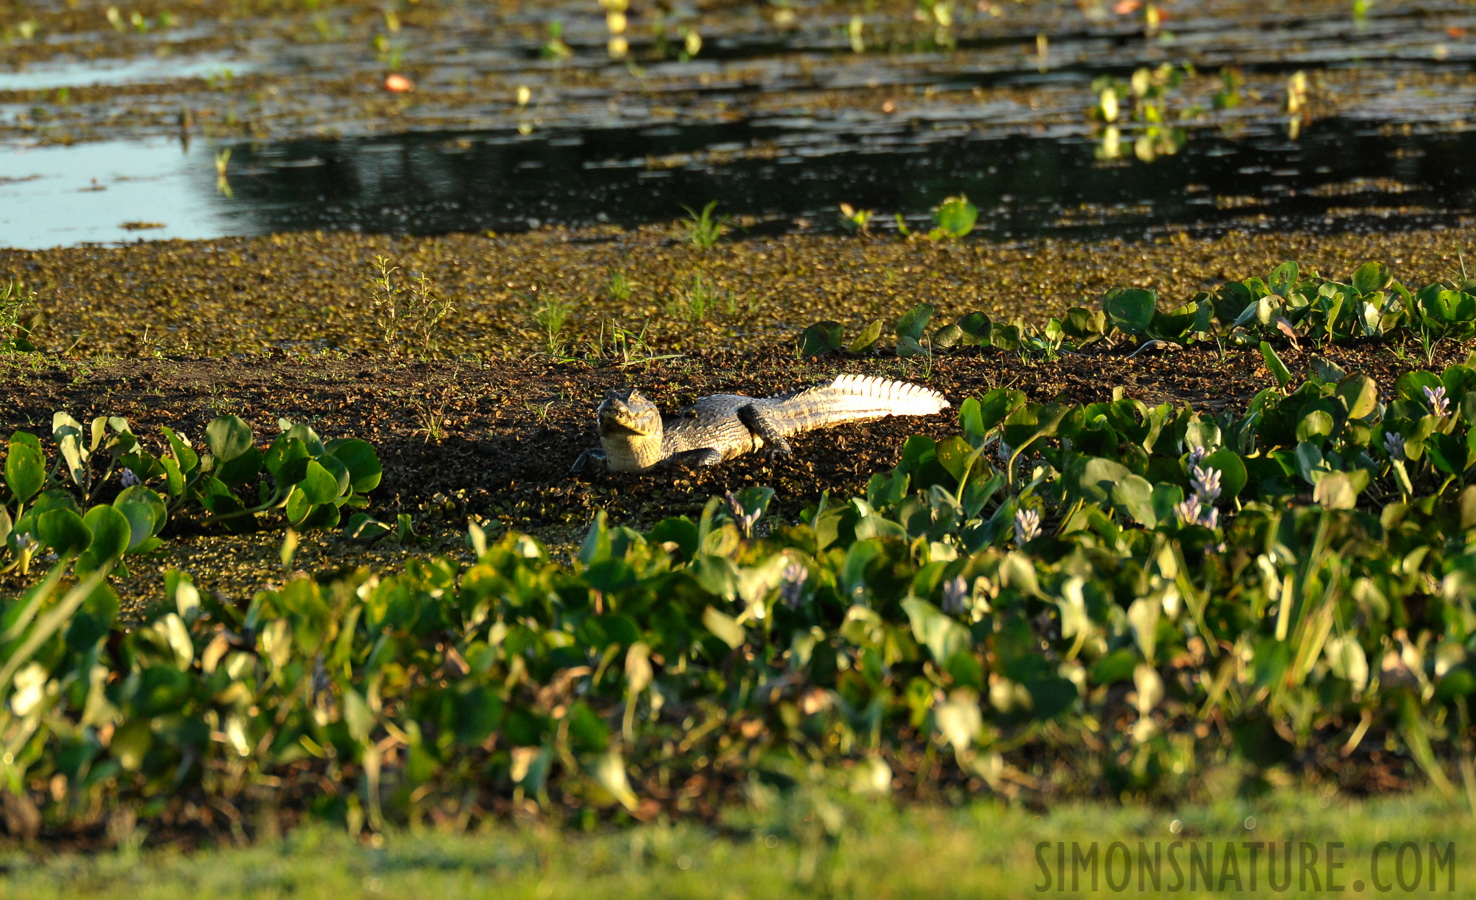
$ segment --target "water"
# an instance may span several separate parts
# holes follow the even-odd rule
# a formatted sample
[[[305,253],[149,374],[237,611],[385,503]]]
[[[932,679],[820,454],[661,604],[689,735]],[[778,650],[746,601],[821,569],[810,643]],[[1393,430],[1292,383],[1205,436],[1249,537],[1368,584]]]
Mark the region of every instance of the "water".
[[[1087,238],[1140,237],[1176,228],[1209,235],[1233,228],[1351,230],[1458,225],[1476,215],[1476,131],[1401,130],[1358,119],[1321,119],[1292,141],[1280,126],[1250,126],[1233,137],[1211,131],[1192,134],[1179,153],[1152,161],[1097,159],[1097,140],[1083,129],[1062,128],[1042,136],[899,127],[854,132],[833,121],[786,118],[719,124],[539,133],[449,132],[235,145],[227,169],[232,199],[218,191],[214,148],[197,142],[185,150],[176,142],[107,142],[0,154],[0,244],[29,248],[150,238],[201,238],[321,229],[384,233],[511,232],[541,227],[666,223],[717,199],[719,213],[755,219],[749,233],[840,230],[839,204],[877,211],[876,224],[887,228],[899,212],[912,226],[927,226],[929,210],[947,196],[964,192],[982,210],[976,234],[996,241],[1044,235]],[[123,224],[141,222],[162,227],[128,231]]]
[[[86,86],[117,85],[219,76],[227,72],[239,76],[254,70],[256,66],[252,61],[225,54],[201,54],[195,55],[156,57],[150,56],[128,59],[109,59],[36,64],[14,71],[0,71],[0,92],[10,91],[48,90]]]
[[[213,157],[207,149],[198,145],[183,153],[178,142],[157,139],[141,141],[115,141],[35,148],[11,148],[0,154],[0,245],[24,248],[44,248],[88,242],[115,242],[134,236],[162,239],[260,233],[249,223],[247,209],[220,203],[215,193]],[[139,229],[124,228],[125,223],[159,224],[163,227]]]

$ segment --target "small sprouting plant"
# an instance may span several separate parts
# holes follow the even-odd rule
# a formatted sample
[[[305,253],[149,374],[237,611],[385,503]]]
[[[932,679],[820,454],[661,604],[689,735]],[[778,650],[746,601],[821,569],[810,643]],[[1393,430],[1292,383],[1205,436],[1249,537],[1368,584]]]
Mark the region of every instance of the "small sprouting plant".
[[[418,395],[419,399],[414,403],[414,414],[417,425],[416,433],[424,434],[426,443],[433,442],[439,443],[444,439],[446,426],[445,411],[451,397],[452,387],[456,382],[456,374],[454,370],[451,377],[442,387],[439,405],[433,402],[428,394]]]
[[[398,349],[417,350],[424,356],[429,356],[437,327],[454,309],[454,303],[448,299],[437,299],[427,275],[423,273],[404,284],[396,283],[395,275],[401,268],[390,265],[389,257],[377,256],[375,262],[379,275],[374,281],[372,310],[383,341],[393,352]]]
[[[681,354],[656,354],[646,337],[649,321],[644,323],[640,331],[635,332],[617,325],[610,325],[607,338],[607,323],[602,321],[598,335],[589,345],[590,357],[608,360],[619,369],[639,364],[648,368],[653,361],[678,358]]]
[[[1418,334],[1421,350],[1426,360],[1427,365],[1433,366],[1433,361],[1443,336],[1438,329],[1425,319],[1421,319],[1418,325]]]
[[[704,206],[700,213],[686,206],[681,207],[689,213],[689,219],[681,223],[686,241],[705,251],[714,246],[730,229],[727,224],[731,217],[727,215],[716,217],[712,216],[718,202],[714,199]]]
[[[542,58],[550,60],[563,60],[572,56],[573,51],[562,38],[563,26],[562,22],[553,21],[548,23],[547,30],[547,39],[540,48],[540,54]]]
[[[631,299],[636,283],[629,279],[623,270],[611,270],[610,277],[606,287],[606,293],[610,300],[619,303],[626,303]]]
[[[856,209],[848,203],[842,203],[839,207],[843,226],[864,236],[869,236],[870,223],[874,215],[873,210]]]
[[[738,297],[734,292],[717,287],[710,279],[705,279],[700,272],[695,274],[691,283],[667,303],[667,313],[674,318],[683,318],[690,322],[699,322],[704,320],[722,304],[725,311],[730,315],[735,314],[737,310]]]
[[[0,289],[0,335],[12,335],[0,342],[0,352],[8,352],[34,350],[31,340],[32,330],[28,323],[33,322],[36,303],[36,293],[27,287],[12,281]]]
[[[573,308],[572,304],[550,295],[534,313],[534,317],[543,331],[546,351],[550,357],[560,356],[563,346],[562,334],[568,317]]]

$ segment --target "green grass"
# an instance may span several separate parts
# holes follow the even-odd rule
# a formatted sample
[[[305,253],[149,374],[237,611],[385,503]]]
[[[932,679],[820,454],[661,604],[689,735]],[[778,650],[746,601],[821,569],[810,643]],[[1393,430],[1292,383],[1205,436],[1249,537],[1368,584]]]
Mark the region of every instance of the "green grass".
[[[1077,895],[1054,884],[1044,889],[1037,842],[1050,842],[1043,857],[1052,865],[1055,841],[1097,841],[1102,854],[1111,841],[1161,843],[1164,854],[1174,839],[1215,846],[1217,871],[1224,842],[1293,840],[1316,844],[1321,878],[1327,841],[1344,841],[1338,881],[1351,896],[1354,881],[1370,878],[1370,859],[1379,842],[1416,842],[1425,856],[1428,842],[1453,846],[1454,891],[1445,890],[1451,875],[1442,872],[1437,893],[1447,897],[1476,895],[1466,858],[1476,834],[1470,815],[1432,793],[1365,801],[1331,800],[1307,791],[1283,791],[1261,801],[1233,800],[1178,810],[1081,804],[1063,806],[1043,815],[982,801],[955,808],[896,806],[852,797],[783,803],[761,798],[721,833],[697,826],[650,825],[577,834],[542,825],[503,826],[475,835],[399,833],[367,845],[315,826],[245,849],[208,850],[189,856],[167,850],[35,858],[1,854],[0,896],[39,900],[120,897],[160,900],[239,897],[344,900],[351,897],[458,898],[535,896],[546,898],[619,897],[1016,897]],[[1266,890],[1263,855],[1257,894],[1291,897],[1321,895],[1310,884],[1281,892]],[[1164,863],[1161,895],[1196,896],[1202,891],[1171,891],[1170,869]],[[1248,887],[1248,850],[1240,851],[1240,876]],[[1379,877],[1398,888],[1393,865]],[[1103,872],[1100,895],[1109,895]],[[1230,889],[1215,895],[1251,894]],[[1363,894],[1380,893],[1367,883]]]

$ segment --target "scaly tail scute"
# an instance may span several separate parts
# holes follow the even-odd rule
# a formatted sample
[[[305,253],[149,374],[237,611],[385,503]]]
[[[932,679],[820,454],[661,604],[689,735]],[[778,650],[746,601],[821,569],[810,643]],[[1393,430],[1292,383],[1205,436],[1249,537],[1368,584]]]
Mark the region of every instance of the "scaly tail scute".
[[[780,409],[783,432],[791,434],[848,422],[862,422],[893,416],[932,415],[950,406],[948,402],[939,392],[918,385],[871,376],[845,374],[839,376],[830,384],[807,389],[783,400]]]

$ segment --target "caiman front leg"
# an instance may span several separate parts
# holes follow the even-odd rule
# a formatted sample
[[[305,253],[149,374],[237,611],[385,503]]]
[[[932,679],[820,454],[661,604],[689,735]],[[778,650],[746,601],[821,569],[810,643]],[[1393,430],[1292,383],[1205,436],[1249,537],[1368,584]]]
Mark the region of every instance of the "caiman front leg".
[[[680,465],[689,467],[714,466],[723,462],[723,454],[714,448],[698,448],[673,454],[662,461],[662,465]]]
[[[582,452],[577,458],[571,467],[570,474],[581,471],[587,465],[590,460],[595,460],[602,463],[606,463],[606,454],[603,449],[597,447],[588,449]]]
[[[788,455],[792,453],[792,448],[772,420],[753,404],[746,404],[738,409],[737,414],[740,421],[752,432],[762,439],[767,452],[774,455]]]

